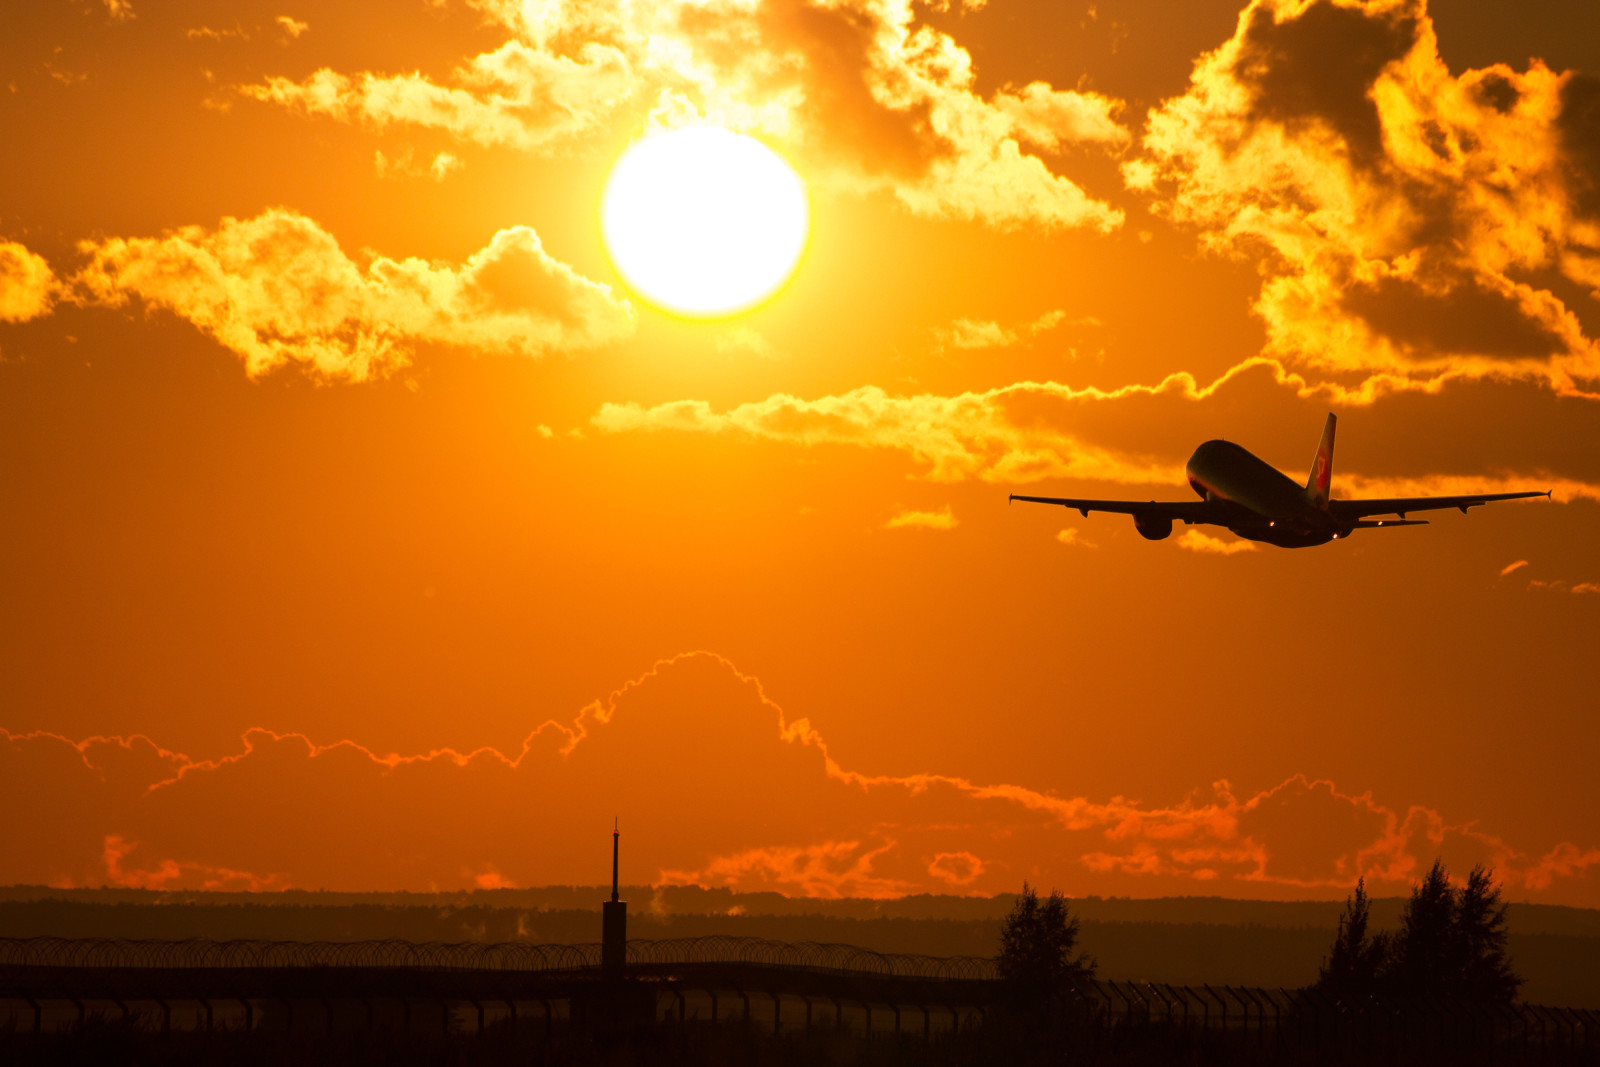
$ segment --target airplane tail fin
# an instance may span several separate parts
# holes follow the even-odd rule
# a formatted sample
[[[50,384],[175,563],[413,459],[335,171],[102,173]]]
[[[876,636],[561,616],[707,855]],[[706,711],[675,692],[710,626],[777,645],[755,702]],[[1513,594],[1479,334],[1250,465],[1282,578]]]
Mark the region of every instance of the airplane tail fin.
[[[1326,509],[1329,501],[1335,436],[1336,416],[1330,412],[1327,419],[1320,443],[1309,476],[1305,491],[1310,501],[1319,508]]]

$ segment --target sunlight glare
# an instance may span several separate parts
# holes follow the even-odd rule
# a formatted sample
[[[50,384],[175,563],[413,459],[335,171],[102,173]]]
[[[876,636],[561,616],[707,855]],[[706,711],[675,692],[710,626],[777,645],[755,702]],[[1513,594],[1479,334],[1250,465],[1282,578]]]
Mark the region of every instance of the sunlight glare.
[[[646,299],[670,311],[692,317],[722,317],[746,310],[772,295],[793,274],[806,240],[810,215],[804,185],[787,163],[759,141],[716,126],[692,126],[645,138],[627,149],[611,173],[601,204],[601,231],[610,257],[630,287]]]

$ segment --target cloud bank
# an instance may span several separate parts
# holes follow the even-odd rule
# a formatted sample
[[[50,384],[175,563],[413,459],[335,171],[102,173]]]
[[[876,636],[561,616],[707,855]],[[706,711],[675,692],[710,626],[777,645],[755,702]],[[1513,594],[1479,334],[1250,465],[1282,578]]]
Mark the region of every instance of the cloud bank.
[[[1134,385],[1114,390],[1074,387],[1054,382],[1025,382],[952,396],[929,395],[895,396],[874,385],[810,400],[782,393],[717,412],[707,401],[683,400],[648,406],[632,403],[605,403],[589,421],[595,429],[610,433],[669,431],[741,435],[805,447],[846,445],[903,452],[933,481],[956,482],[974,478],[993,483],[1024,484],[1050,479],[1097,480],[1129,485],[1184,486],[1183,457],[1138,455],[1098,445],[1074,430],[1082,405],[1154,396],[1176,401],[1206,399],[1248,368],[1270,361],[1249,361],[1203,387],[1187,372],[1175,373],[1154,386]],[[1504,492],[1551,488],[1557,500],[1600,499],[1600,484],[1537,471],[1524,473],[1442,474],[1408,477],[1377,477],[1342,471],[1335,482],[1336,496],[1382,497]]]
[[[1384,892],[1398,891],[1442,852],[1453,866],[1487,861],[1516,893],[1590,906],[1600,903],[1600,849],[1569,841],[1531,852],[1421,805],[1401,810],[1298,773],[1248,796],[1221,780],[1171,803],[1077,796],[947,774],[877,775],[842,766],[809,719],[794,717],[773,701],[758,681],[716,654],[696,651],[665,660],[566,721],[546,720],[511,754],[490,748],[387,755],[348,740],[320,745],[302,734],[250,729],[239,752],[213,759],[189,758],[142,736],[71,739],[48,733],[0,734],[0,801],[28,811],[0,855],[0,878],[8,882],[183,887],[463,888],[476,884],[593,884],[604,872],[603,837],[616,810],[629,833],[628,863],[644,879],[821,896],[1013,891],[1023,878],[1080,893],[1214,893],[1269,897],[1340,896],[1362,875]]]

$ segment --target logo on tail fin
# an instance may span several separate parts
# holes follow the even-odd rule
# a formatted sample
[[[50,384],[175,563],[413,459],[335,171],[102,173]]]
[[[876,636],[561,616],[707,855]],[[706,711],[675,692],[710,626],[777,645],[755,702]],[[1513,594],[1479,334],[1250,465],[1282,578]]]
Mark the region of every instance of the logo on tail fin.
[[[1336,416],[1330,412],[1311,470],[1305,490],[1309,501],[1319,508],[1326,509],[1329,501],[1332,469],[1336,421]]]

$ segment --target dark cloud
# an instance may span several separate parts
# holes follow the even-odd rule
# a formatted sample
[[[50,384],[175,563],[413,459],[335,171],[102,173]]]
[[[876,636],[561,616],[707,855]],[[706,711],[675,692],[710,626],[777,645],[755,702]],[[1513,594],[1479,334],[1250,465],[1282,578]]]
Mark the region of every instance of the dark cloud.
[[[1592,219],[1600,219],[1600,76],[1573,73],[1562,89],[1560,115],[1557,124],[1567,161],[1573,199],[1580,212]]]
[[[1280,21],[1277,12],[1267,7],[1255,7],[1247,21],[1235,70],[1238,80],[1253,92],[1252,119],[1280,122],[1297,132],[1318,124],[1327,124],[1340,136],[1358,162],[1371,166],[1383,157],[1383,127],[1370,91],[1382,71],[1409,52],[1417,40],[1418,18],[1403,8],[1377,14],[1320,0],[1296,17]]]
[[[1529,314],[1512,296],[1489,289],[1472,279],[1453,285],[1441,292],[1430,292],[1405,279],[1385,279],[1373,285],[1352,285],[1340,297],[1344,308],[1405,351],[1425,360],[1455,353],[1474,353],[1505,359],[1547,359],[1566,351],[1566,339]]]

